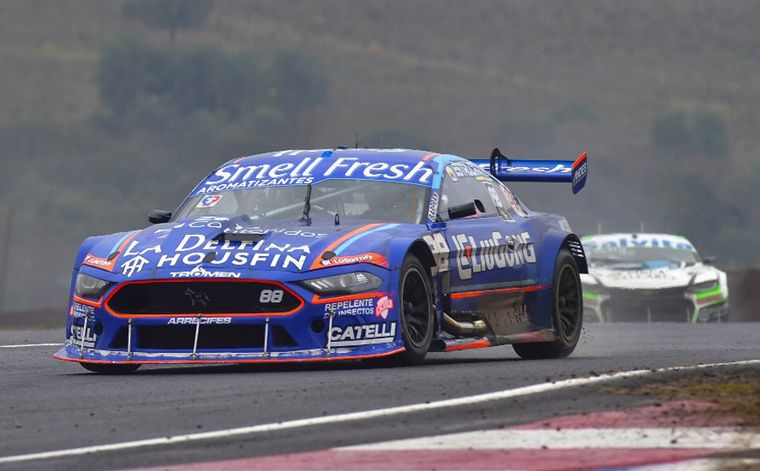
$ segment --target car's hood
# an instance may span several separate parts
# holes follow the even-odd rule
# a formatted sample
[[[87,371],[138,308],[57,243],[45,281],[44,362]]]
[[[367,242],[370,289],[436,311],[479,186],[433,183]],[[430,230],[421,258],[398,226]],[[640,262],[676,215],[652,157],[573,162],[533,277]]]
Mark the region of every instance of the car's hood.
[[[639,269],[612,269],[596,267],[590,267],[588,274],[604,287],[632,289],[661,289],[681,287],[686,287],[694,280],[695,276],[714,272],[717,277],[718,269],[701,264],[691,265],[691,266],[671,268]]]
[[[152,226],[143,230],[100,237],[84,258],[83,265],[99,268],[130,279],[202,277],[238,277],[247,271],[273,270],[294,272],[365,261],[384,266],[388,241],[402,231],[408,233],[409,225],[375,223],[371,224],[366,221],[344,221],[339,225],[304,225],[291,221],[253,221],[244,216],[229,218],[210,217],[186,220]]]

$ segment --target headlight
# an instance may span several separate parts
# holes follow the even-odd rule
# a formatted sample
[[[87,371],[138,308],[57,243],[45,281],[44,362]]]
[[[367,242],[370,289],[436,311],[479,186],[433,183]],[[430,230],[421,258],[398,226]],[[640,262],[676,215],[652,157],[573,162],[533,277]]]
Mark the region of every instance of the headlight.
[[[689,287],[689,291],[696,292],[708,290],[715,287],[719,280],[718,276],[713,273],[704,273],[696,276]]]
[[[77,276],[75,284],[75,295],[78,297],[95,301],[99,300],[112,284],[112,283],[92,277],[88,275],[80,273]]]
[[[301,282],[302,285],[319,294],[326,295],[351,294],[375,290],[381,286],[382,281],[379,277],[367,272],[355,272],[307,280]]]
[[[692,292],[698,292],[705,291],[711,289],[715,287],[717,283],[717,280],[713,280],[715,281],[710,281],[692,285],[687,289]]]

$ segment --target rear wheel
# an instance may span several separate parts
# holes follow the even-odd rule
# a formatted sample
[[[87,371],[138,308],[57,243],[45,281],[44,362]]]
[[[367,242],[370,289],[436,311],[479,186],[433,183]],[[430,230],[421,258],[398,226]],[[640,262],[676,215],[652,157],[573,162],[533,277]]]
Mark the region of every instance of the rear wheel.
[[[551,342],[543,342],[514,344],[513,348],[519,356],[525,359],[546,359],[567,357],[572,353],[576,346],[580,336],[583,320],[582,297],[582,290],[577,263],[568,250],[563,248],[559,253],[555,263],[553,283],[553,319],[555,335],[555,340]]]
[[[114,364],[92,363],[79,363],[83,368],[89,371],[102,374],[114,375],[125,374],[129,374],[137,370],[142,365],[138,364]]]

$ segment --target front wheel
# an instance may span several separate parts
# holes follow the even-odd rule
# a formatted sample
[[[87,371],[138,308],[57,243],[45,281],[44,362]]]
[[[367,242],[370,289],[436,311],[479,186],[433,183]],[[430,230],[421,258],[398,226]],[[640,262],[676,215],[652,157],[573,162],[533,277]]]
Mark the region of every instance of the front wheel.
[[[79,364],[85,369],[89,371],[101,374],[114,375],[125,374],[129,374],[137,370],[142,365],[138,364],[117,364],[95,363],[83,363],[85,362]]]
[[[514,344],[513,347],[517,354],[524,359],[549,359],[567,357],[574,351],[580,336],[583,319],[582,290],[578,267],[574,258],[568,250],[564,248],[560,250],[556,260],[553,281],[553,319],[555,335],[555,340],[550,342],[543,342]]]
[[[374,366],[416,365],[421,363],[430,347],[434,333],[434,327],[433,290],[429,272],[414,255],[408,254],[405,259],[400,271],[399,282],[399,301],[400,325],[405,351],[386,358],[364,360],[368,364]]]

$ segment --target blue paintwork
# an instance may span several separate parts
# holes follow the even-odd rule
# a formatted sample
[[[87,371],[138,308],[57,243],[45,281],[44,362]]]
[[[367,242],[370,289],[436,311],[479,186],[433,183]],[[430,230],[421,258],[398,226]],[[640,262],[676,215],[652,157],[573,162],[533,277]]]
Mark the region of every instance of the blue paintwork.
[[[399,351],[403,347],[398,300],[399,269],[413,245],[422,243],[428,251],[434,238],[443,236],[449,254],[443,254],[433,281],[437,289],[438,338],[448,343],[462,342],[442,330],[440,319],[446,306],[453,312],[464,312],[478,307],[480,296],[455,300],[443,293],[446,277],[453,293],[501,288],[551,285],[555,259],[566,238],[575,238],[563,217],[532,212],[521,206],[509,208],[509,217],[479,217],[439,223],[431,212],[422,224],[400,224],[392,221],[342,220],[338,227],[328,218],[315,218],[309,227],[292,220],[277,219],[252,221],[246,216],[214,219],[203,218],[172,221],[140,230],[87,238],[78,251],[74,266],[67,319],[66,344],[55,356],[60,359],[80,362],[254,361],[334,359],[378,356]],[[269,318],[270,326],[282,326],[295,340],[297,347],[243,350],[202,350],[193,359],[191,343],[181,350],[163,351],[138,348],[140,338],[134,338],[131,358],[124,348],[111,348],[119,331],[127,326],[127,318],[114,316],[105,306],[110,295],[126,283],[150,280],[196,280],[199,272],[281,283],[304,301],[303,307],[287,316],[245,316],[230,318],[231,325],[262,324]],[[330,178],[346,178],[405,183],[429,188],[431,200],[438,202],[447,164],[473,165],[457,156],[406,150],[324,149],[318,150],[273,152],[233,160],[219,167],[195,187],[183,204],[200,195],[268,185],[306,185]],[[309,327],[314,319],[325,319],[326,305],[313,303],[314,294],[298,283],[302,280],[356,271],[366,271],[383,279],[378,295],[369,298],[366,315],[335,315],[334,328],[378,324],[377,329],[395,329],[393,338],[382,343],[334,347],[328,352],[326,329],[316,333]],[[525,294],[521,304],[529,315],[529,320],[505,327],[512,335],[552,328],[551,288]],[[74,299],[74,282],[79,272],[113,283],[102,299],[90,307]],[[320,266],[320,255],[329,248],[340,257],[372,253],[387,257],[387,264],[357,263],[328,267]],[[531,247],[525,249],[522,263],[506,266],[503,256],[508,235],[528,234]],[[213,240],[224,232],[266,233],[261,242],[222,242]],[[134,317],[134,326],[168,325],[172,318],[193,316],[189,314],[158,317]],[[475,241],[475,248],[457,250],[457,235]],[[478,246],[478,242],[492,240],[496,231],[501,249]],[[379,299],[387,296],[394,304],[384,313],[378,307]],[[218,254],[215,261],[203,262],[204,255],[212,250]],[[540,165],[565,165],[561,162],[545,162]],[[470,277],[463,276],[468,267],[473,270]]]

